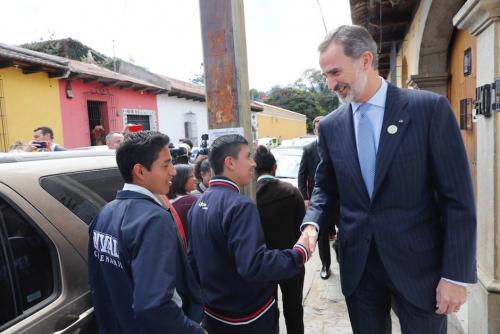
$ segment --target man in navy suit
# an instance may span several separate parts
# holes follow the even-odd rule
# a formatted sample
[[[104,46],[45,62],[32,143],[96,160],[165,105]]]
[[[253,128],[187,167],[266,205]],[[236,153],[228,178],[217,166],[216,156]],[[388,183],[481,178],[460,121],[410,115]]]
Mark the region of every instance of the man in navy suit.
[[[467,290],[466,283],[476,283],[476,219],[472,184],[463,142],[452,110],[445,97],[425,91],[400,89],[386,82],[377,73],[377,45],[367,30],[359,26],[341,26],[329,34],[319,47],[321,68],[330,89],[334,91],[345,104],[320,121],[318,150],[320,157],[311,204],[304,219],[303,232],[309,236],[309,244],[314,246],[319,228],[328,222],[328,217],[335,214],[336,203],[340,203],[339,243],[341,281],[354,333],[391,333],[390,311],[392,298],[396,304],[403,333],[446,333],[446,315],[457,311],[466,300]]]
[[[318,147],[318,141],[317,139],[304,147],[298,173],[298,187],[302,195],[306,209],[309,207],[314,184],[315,173],[320,160],[317,147]],[[323,279],[328,279],[331,274],[330,266],[331,264],[330,241],[330,233],[336,233],[335,228],[337,217],[333,217],[328,224],[323,224],[321,231],[319,234],[318,241],[319,255],[321,260],[322,266],[320,273],[320,277]],[[318,125],[323,116],[318,116],[312,121],[314,135],[318,136]]]

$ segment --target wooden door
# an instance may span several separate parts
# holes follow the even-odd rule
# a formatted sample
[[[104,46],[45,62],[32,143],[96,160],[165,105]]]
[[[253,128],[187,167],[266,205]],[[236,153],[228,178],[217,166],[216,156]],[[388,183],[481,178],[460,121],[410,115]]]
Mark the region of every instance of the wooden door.
[[[467,152],[470,167],[472,175],[474,189],[475,193],[477,188],[476,183],[476,144],[477,140],[476,129],[476,123],[472,122],[472,115],[473,103],[475,99],[476,79],[476,38],[464,30],[457,30],[450,46],[450,57],[449,61],[450,77],[449,91],[448,96],[458,122],[461,127],[461,131]]]

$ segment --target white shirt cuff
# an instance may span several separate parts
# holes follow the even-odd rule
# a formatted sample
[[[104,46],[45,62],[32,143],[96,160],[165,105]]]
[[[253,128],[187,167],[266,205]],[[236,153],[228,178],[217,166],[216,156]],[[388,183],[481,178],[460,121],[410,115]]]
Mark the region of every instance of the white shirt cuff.
[[[460,282],[449,279],[442,277],[442,279],[448,282],[458,285],[465,287],[467,287],[467,283]]]
[[[300,227],[300,231],[302,232],[307,225],[313,225],[319,233],[319,231],[320,229],[318,224],[313,222],[303,222]]]

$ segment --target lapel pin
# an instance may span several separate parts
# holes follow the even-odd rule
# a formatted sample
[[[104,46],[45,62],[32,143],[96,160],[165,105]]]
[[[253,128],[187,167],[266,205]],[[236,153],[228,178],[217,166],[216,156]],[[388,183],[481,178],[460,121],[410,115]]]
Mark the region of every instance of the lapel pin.
[[[397,122],[401,124],[405,122],[401,119]]]
[[[391,135],[396,134],[398,130],[398,129],[396,125],[390,125],[389,127],[388,125],[387,132]]]

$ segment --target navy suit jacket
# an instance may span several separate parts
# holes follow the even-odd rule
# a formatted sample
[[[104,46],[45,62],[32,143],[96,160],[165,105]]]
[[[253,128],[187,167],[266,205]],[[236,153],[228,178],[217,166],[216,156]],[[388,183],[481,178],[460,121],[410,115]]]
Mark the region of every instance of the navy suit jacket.
[[[298,175],[298,186],[304,200],[309,200],[311,196],[314,185],[314,179],[317,167],[320,161],[317,146],[317,139],[304,147],[302,157],[300,163]]]
[[[345,104],[323,119],[319,125],[319,153],[321,161],[317,169],[311,207],[306,214],[303,222],[316,222],[321,226],[334,211],[340,201],[340,221],[339,230],[341,283],[344,295],[348,296],[354,292],[362,276],[373,239],[385,268],[396,289],[411,303],[424,309],[434,311],[436,303],[436,287],[441,277],[461,282],[476,283],[476,218],[472,183],[464,146],[454,115],[446,98],[431,92],[401,89],[389,84],[381,134],[377,154],[375,182],[371,201],[361,174],[357,153],[351,105]],[[387,130],[390,125],[397,125],[397,133],[389,134]]]

